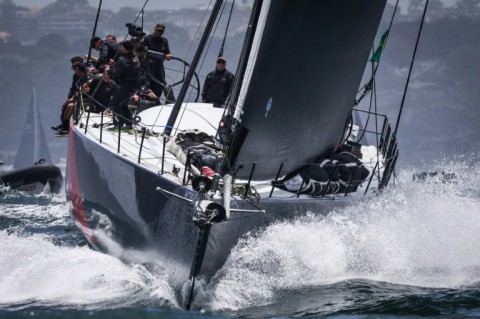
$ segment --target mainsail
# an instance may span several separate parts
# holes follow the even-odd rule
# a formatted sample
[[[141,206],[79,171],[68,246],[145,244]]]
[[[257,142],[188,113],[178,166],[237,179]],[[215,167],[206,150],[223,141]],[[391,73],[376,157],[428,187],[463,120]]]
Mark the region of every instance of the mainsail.
[[[343,135],[347,117],[351,110],[386,1],[382,0],[361,1],[313,0],[264,0],[256,32],[235,114],[246,136],[244,141],[234,140],[232,145],[233,153],[237,153],[236,162],[246,164],[236,176],[247,177],[253,164],[256,163],[255,178],[273,179],[283,162],[289,171],[333,152]]]
[[[51,156],[41,121],[36,102],[36,92],[34,87],[32,94],[31,100],[24,129],[21,140],[14,163],[14,169],[19,169],[31,166],[38,160],[43,159],[48,163],[51,163]]]

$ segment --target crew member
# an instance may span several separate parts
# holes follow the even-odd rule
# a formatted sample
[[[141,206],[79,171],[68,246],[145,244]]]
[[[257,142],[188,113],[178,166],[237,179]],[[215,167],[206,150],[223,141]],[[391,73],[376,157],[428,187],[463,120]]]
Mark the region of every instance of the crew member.
[[[213,107],[222,107],[226,100],[230,92],[231,87],[234,79],[234,75],[226,69],[226,61],[224,57],[218,57],[216,62],[216,66],[215,70],[209,73],[206,78],[204,84],[202,92],[202,96],[203,102],[209,103],[213,103]]]
[[[113,95],[111,104],[114,112],[114,129],[132,129],[132,115],[128,107],[128,103],[131,97],[133,96],[139,85],[140,72],[137,60],[133,52],[133,44],[129,41],[122,42],[122,53],[118,61],[113,68],[107,71],[106,77],[116,82],[118,86]]]
[[[163,36],[165,29],[165,25],[160,23],[154,27],[154,33],[148,35],[144,37],[143,44],[149,50],[161,53],[163,54],[163,58],[151,57],[148,58],[150,80],[150,87],[156,95],[160,97],[163,91],[167,103],[171,103],[175,101],[171,87],[166,83],[165,76],[164,60],[170,61],[172,57],[167,38]]]

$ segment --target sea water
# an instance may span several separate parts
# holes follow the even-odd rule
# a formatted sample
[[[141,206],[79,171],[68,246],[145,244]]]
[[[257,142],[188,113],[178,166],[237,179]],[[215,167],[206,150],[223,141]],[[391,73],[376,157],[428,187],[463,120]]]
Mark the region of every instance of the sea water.
[[[4,190],[0,198],[0,318],[220,318],[233,317],[262,318],[321,317],[350,318],[379,317],[383,318],[432,316],[465,318],[480,317],[480,170],[476,164],[478,157],[471,155],[429,164],[429,170],[455,172],[457,179],[445,184],[438,177],[421,183],[412,181],[413,169],[398,171],[394,181],[386,191],[377,198],[331,212],[327,217],[316,217],[313,213],[295,221],[275,224],[256,237],[243,237],[213,281],[198,292],[197,305],[190,313],[182,309],[163,271],[139,264],[126,264],[115,258],[91,249],[73,222],[64,195],[32,195]]]

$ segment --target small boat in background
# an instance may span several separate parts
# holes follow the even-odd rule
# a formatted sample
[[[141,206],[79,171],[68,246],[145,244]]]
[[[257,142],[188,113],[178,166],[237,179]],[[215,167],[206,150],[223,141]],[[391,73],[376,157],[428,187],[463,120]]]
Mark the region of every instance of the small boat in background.
[[[13,190],[37,193],[59,193],[63,183],[63,179],[61,171],[58,167],[52,164],[48,164],[43,158],[31,166],[21,169],[10,171],[1,175],[0,179],[3,184]]]
[[[13,170],[5,171],[0,174],[0,180],[3,185],[13,190],[23,191],[35,193],[59,193],[63,184],[63,179],[61,169],[52,164],[50,153],[37,107],[36,100],[36,93],[34,88],[25,126],[18,151],[13,164]]]
[[[417,182],[422,182],[447,183],[457,183],[458,181],[458,177],[456,173],[443,171],[423,171],[425,172],[421,172],[415,173],[413,175],[413,180]]]

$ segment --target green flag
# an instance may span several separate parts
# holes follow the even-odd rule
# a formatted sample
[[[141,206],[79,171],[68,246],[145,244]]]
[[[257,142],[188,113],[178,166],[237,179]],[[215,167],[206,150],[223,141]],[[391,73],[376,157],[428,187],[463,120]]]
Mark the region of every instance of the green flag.
[[[375,51],[373,55],[369,60],[371,62],[377,62],[377,64],[380,60],[380,57],[385,46],[386,40],[388,36],[389,30],[389,28],[382,36],[378,47]]]

